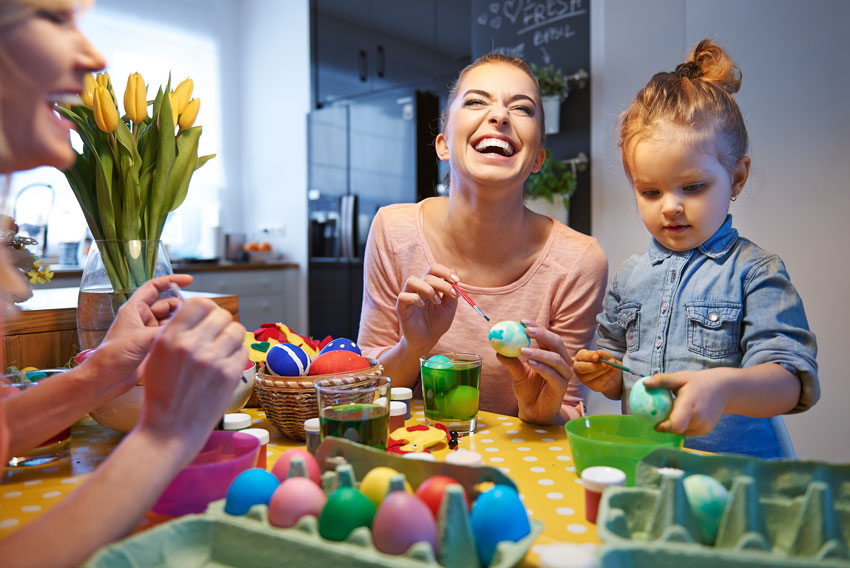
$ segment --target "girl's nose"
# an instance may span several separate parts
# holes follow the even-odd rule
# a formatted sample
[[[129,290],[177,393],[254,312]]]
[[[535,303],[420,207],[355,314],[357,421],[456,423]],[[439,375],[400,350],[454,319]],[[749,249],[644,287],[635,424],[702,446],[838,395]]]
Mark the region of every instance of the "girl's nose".
[[[683,205],[681,200],[675,194],[671,194],[666,196],[663,202],[662,207],[662,213],[669,216],[681,214],[683,211]]]

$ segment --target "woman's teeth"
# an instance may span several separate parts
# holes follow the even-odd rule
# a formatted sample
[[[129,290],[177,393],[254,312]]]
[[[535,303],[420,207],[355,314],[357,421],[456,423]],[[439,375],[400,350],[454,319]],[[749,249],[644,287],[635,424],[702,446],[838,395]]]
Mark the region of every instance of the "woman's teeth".
[[[514,152],[513,148],[510,143],[504,140],[496,138],[484,138],[475,147],[476,152],[489,153],[493,152],[508,157],[512,156]]]
[[[49,103],[57,105],[69,104],[72,105],[82,105],[83,103],[81,98],[78,94],[72,93],[61,93],[57,94],[51,94],[46,97]]]

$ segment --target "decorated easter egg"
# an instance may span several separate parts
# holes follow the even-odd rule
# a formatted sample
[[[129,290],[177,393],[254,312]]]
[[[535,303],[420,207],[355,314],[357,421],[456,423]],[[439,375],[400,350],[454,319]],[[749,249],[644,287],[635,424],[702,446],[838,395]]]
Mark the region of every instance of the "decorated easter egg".
[[[283,481],[288,478],[290,464],[293,458],[298,457],[303,460],[309,479],[314,482],[317,486],[321,486],[321,474],[319,465],[314,456],[304,449],[296,448],[292,448],[283,453],[275,463],[271,471],[279,481]]]
[[[354,341],[346,338],[338,338],[331,341],[323,347],[319,353],[320,354],[332,351],[341,350],[352,352],[358,355],[361,355],[361,351]]]
[[[361,481],[359,489],[377,508],[382,502],[388,494],[391,478],[395,475],[399,475],[398,471],[388,467],[381,466],[372,469],[368,471]],[[405,487],[408,493],[412,493],[413,491],[409,483],[405,480]]]
[[[271,473],[263,469],[253,468],[242,472],[231,483],[226,494],[224,512],[233,515],[245,515],[253,505],[260,504],[268,505],[274,493],[280,484],[279,480]]]
[[[436,369],[440,370],[451,369],[453,365],[450,359],[444,355],[434,355],[425,361],[424,366],[430,369]]]
[[[479,400],[479,390],[474,387],[466,385],[457,385],[448,392],[444,398],[444,411],[450,416],[455,419],[464,420],[472,418],[477,415]]]
[[[398,555],[403,554],[414,544],[418,542],[427,542],[437,556],[437,528],[435,520],[429,508],[419,499],[413,495],[402,491],[395,491],[386,496],[378,509],[373,521],[372,528],[373,542],[376,548],[384,553]]]
[[[522,323],[515,321],[502,321],[493,325],[490,330],[488,335],[488,339],[492,347],[500,354],[507,357],[518,357],[520,354],[520,348],[530,347],[530,339],[526,333],[526,328]]]
[[[356,371],[368,369],[371,365],[368,360],[356,353],[344,350],[334,350],[319,354],[310,366],[309,375],[320,375],[332,373]]]
[[[300,477],[291,477],[281,483],[272,496],[269,504],[268,515],[270,524],[277,527],[288,528],[294,526],[300,518],[306,515],[312,515],[318,519],[327,499],[322,489],[308,478]]]
[[[470,512],[470,525],[474,537],[479,558],[484,566],[488,566],[492,561],[498,543],[502,541],[518,541],[530,534],[531,528],[527,513],[516,490],[506,485],[495,485],[493,488],[478,496],[474,503]]]
[[[322,537],[329,540],[342,541],[346,539],[354,529],[363,526],[370,527],[376,513],[376,509],[372,502],[359,491],[351,487],[341,487],[329,496],[320,514],[319,521],[319,532]]]
[[[673,399],[669,390],[662,388],[649,388],[645,387],[644,382],[648,377],[643,377],[634,383],[629,394],[629,406],[631,413],[654,424],[658,424],[668,417],[673,407]]]
[[[722,483],[710,476],[701,474],[692,474],[683,480],[684,489],[691,509],[697,521],[700,532],[699,538],[703,544],[710,545],[714,543],[722,516],[729,499],[728,491]]]
[[[311,365],[309,356],[299,347],[290,343],[280,343],[270,347],[266,354],[266,365],[270,372],[276,375],[292,377],[297,376],[306,375]]]
[[[464,498],[468,509],[469,505],[469,500],[467,495],[461,484],[453,478],[445,475],[435,475],[424,480],[416,489],[415,494],[430,510],[435,519],[439,518],[440,511],[447,487],[450,485],[458,485],[463,491]]]

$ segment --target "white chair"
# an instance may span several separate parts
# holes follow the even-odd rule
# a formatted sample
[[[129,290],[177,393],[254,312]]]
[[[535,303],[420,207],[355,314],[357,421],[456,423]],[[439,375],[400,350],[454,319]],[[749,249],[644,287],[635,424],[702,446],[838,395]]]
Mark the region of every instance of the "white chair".
[[[771,418],[772,424],[776,432],[781,448],[782,448],[783,458],[796,459],[796,454],[789,434],[783,418],[782,416],[776,416]]]

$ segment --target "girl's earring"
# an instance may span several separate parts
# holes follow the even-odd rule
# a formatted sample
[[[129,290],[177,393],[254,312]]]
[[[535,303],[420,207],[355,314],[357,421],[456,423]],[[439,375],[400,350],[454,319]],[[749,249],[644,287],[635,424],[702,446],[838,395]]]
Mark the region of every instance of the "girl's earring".
[[[734,194],[730,197],[730,202],[731,200],[733,202],[737,200],[737,195],[734,195]]]

